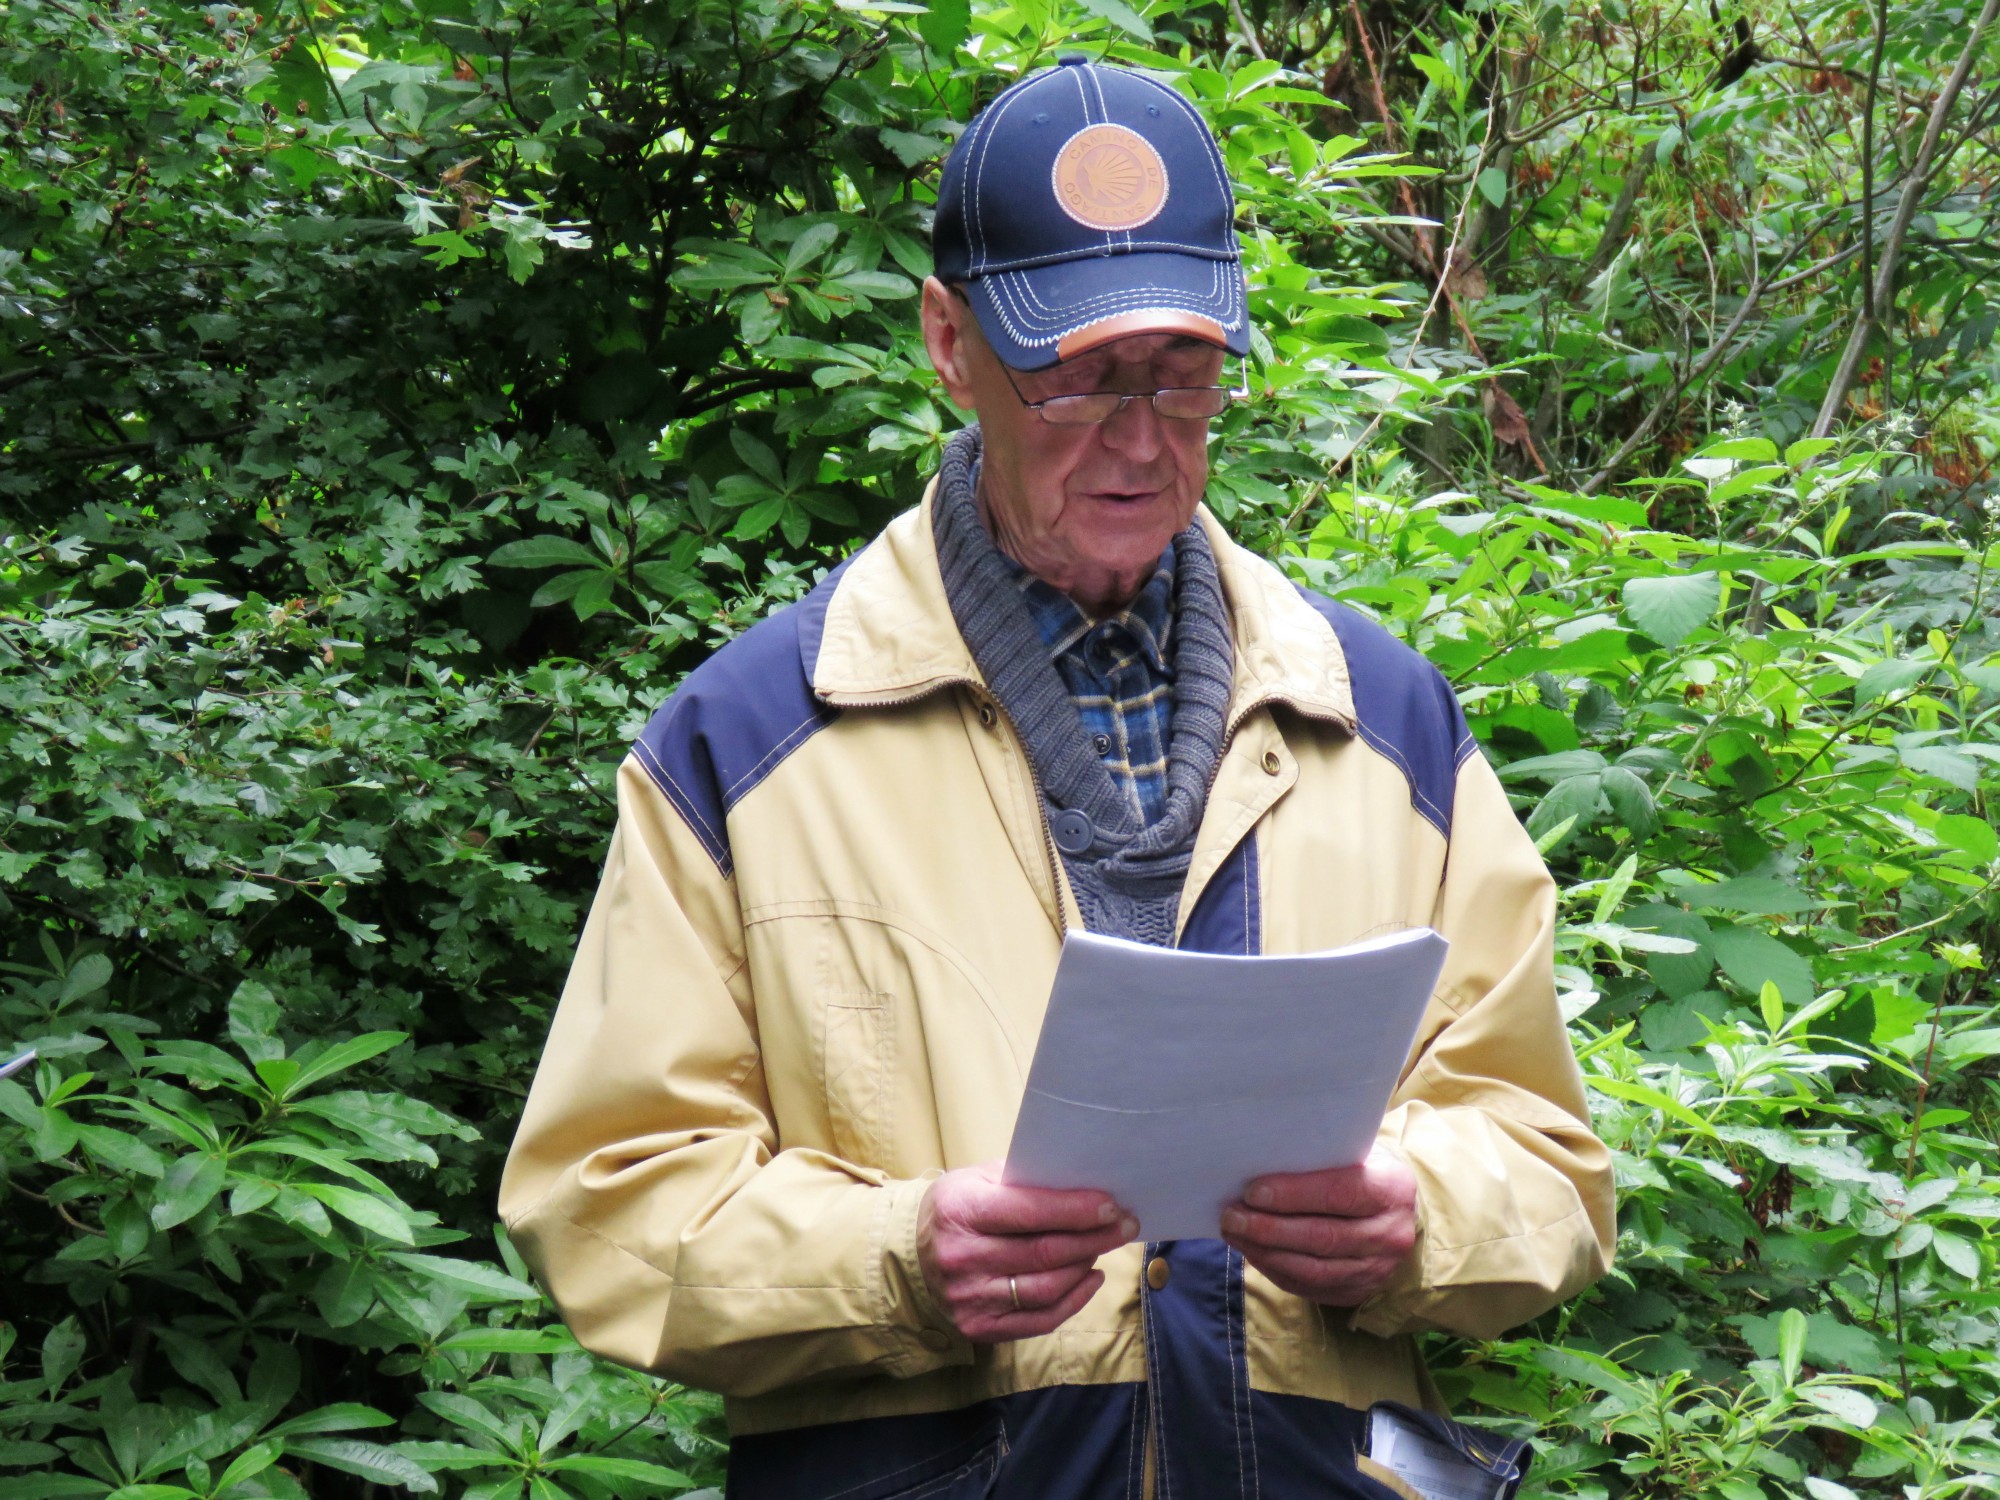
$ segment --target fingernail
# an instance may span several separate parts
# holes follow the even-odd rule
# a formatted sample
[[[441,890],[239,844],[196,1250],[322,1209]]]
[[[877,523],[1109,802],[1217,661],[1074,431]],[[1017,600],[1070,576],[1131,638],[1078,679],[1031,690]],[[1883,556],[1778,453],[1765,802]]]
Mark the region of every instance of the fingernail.
[[[1247,1218],[1241,1211],[1232,1208],[1225,1210],[1221,1218],[1221,1227],[1226,1234],[1234,1236],[1242,1234],[1247,1226]]]
[[[1115,1203],[1108,1200],[1100,1205],[1098,1216],[1101,1223],[1109,1223],[1119,1216],[1120,1210]]]
[[[1267,1186],[1259,1183],[1250,1185],[1245,1194],[1245,1201],[1254,1208],[1266,1208],[1271,1205],[1273,1198],[1272,1190]]]
[[[1139,1229],[1139,1222],[1137,1218],[1128,1214],[1120,1221],[1120,1231],[1127,1241],[1137,1238]]]

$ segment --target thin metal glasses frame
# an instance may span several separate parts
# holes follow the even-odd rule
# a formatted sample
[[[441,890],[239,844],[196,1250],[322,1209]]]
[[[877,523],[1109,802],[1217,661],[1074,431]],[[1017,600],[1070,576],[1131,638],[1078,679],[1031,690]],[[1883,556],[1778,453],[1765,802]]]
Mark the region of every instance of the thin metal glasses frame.
[[[1069,426],[1100,425],[1122,412],[1131,401],[1146,400],[1156,415],[1166,420],[1206,420],[1221,415],[1231,404],[1248,397],[1247,360],[1239,361],[1239,385],[1233,386],[1162,387],[1150,392],[1123,393],[1106,391],[1068,394],[1031,402],[1021,391],[1009,366],[996,361],[1021,404],[1051,424]],[[1180,411],[1163,410],[1161,397],[1209,397],[1205,403],[1186,402],[1195,409]],[[1110,398],[1116,403],[1095,416],[1080,414]]]

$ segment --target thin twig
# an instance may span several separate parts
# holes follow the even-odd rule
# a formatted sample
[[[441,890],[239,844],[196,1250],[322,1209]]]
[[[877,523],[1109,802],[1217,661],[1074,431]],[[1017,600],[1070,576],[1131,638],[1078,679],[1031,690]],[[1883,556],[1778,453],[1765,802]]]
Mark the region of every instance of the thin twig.
[[[1907,172],[1896,213],[1884,238],[1873,285],[1864,289],[1864,304],[1854,323],[1810,435],[1817,437],[1827,436],[1846,403],[1860,370],[1862,359],[1873,332],[1887,327],[1903,240],[1918,205],[1945,158],[1937,150],[1951,112],[1967,80],[1986,33],[2000,10],[2000,0],[1988,0],[1968,33],[1964,52],[1937,96],[1918,150]]]

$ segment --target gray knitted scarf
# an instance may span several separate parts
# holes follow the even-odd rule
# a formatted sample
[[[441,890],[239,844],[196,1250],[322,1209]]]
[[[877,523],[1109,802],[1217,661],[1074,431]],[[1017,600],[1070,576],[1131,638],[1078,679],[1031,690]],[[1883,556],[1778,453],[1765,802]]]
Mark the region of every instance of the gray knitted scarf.
[[[1020,734],[1050,814],[1062,810],[1081,811],[1095,830],[1088,849],[1061,855],[1088,930],[1172,947],[1177,912],[1211,778],[1222,747],[1232,678],[1232,648],[1216,561],[1198,523],[1175,535],[1175,620],[1171,644],[1175,675],[1166,805],[1161,817],[1145,826],[1093,751],[1081,720],[1016,585],[1016,574],[978,517],[973,478],[982,447],[977,424],[958,432],[946,445],[934,505],[934,536],[953,617],[989,687]]]

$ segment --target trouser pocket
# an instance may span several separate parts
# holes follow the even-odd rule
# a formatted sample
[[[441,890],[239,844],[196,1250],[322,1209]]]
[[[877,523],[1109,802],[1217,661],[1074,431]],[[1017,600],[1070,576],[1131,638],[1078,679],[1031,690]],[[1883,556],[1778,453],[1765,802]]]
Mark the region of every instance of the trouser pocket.
[[[731,1448],[727,1500],[983,1500],[992,1489],[1009,1444],[996,1416],[967,1421],[967,1413],[943,1413],[922,1417],[868,1419],[738,1438]]]

